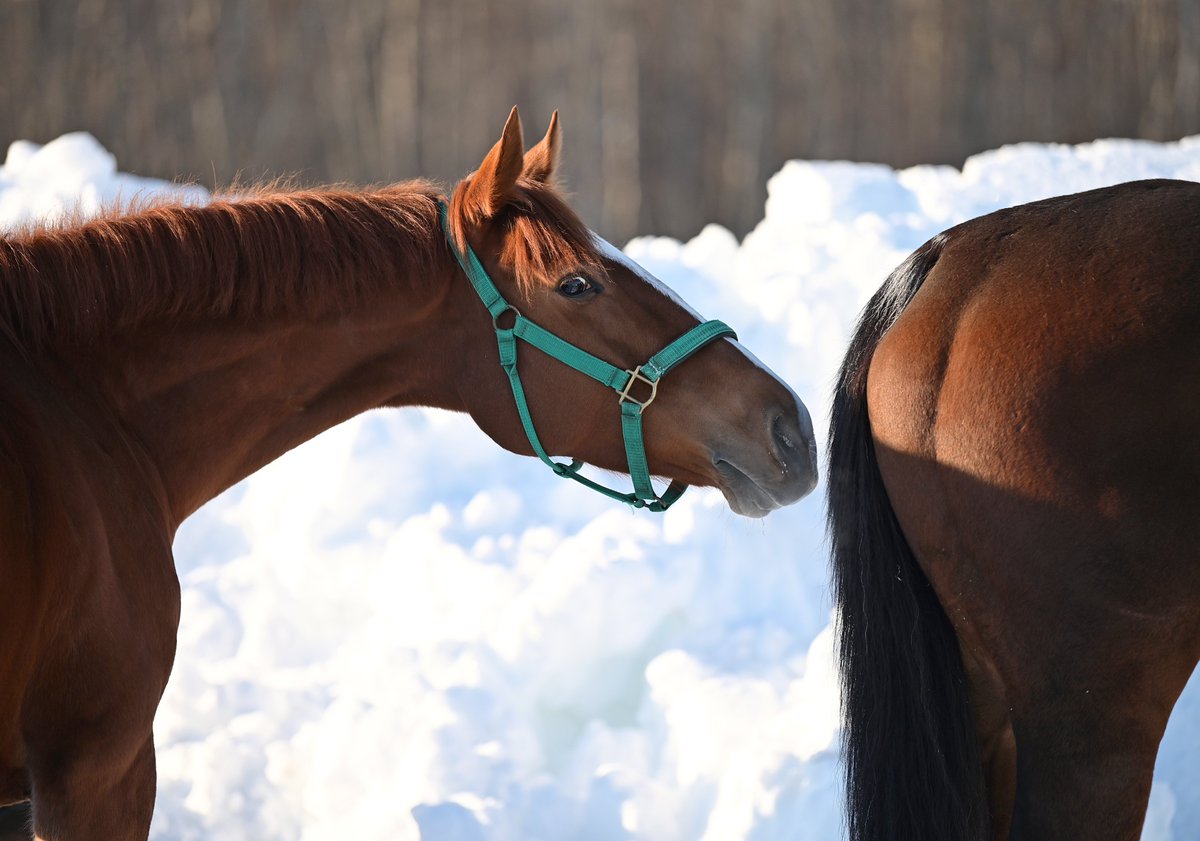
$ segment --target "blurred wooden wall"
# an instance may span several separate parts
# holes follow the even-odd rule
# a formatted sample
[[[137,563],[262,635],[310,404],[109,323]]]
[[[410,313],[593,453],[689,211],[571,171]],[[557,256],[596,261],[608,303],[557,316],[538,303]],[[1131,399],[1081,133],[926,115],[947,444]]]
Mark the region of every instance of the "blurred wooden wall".
[[[208,183],[296,172],[306,181],[379,181],[426,175],[450,181],[470,170],[495,139],[511,104],[520,104],[530,144],[540,134],[553,107],[561,110],[566,132],[565,176],[584,219],[614,240],[648,232],[687,236],[713,220],[745,233],[761,215],[767,177],[789,158],[846,158],[906,165],[921,162],[959,163],[971,153],[1016,140],[1082,141],[1109,135],[1169,139],[1200,131],[1200,0],[244,0],[0,0],[0,145],[20,137],[44,141],[68,130],[87,129],[116,154],[123,168],[157,176],[183,175]]]

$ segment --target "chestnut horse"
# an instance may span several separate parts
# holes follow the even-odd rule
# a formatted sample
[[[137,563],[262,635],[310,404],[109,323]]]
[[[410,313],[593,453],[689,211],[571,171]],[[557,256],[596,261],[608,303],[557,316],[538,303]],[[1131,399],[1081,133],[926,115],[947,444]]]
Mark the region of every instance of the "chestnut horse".
[[[967,839],[1135,841],[1141,832],[1158,746],[1173,707],[1200,656],[1200,183],[1147,180],[1029,204],[968,221],[928,241],[894,272],[865,310],[837,382],[830,447],[830,519],[842,670],[849,829],[852,841]]]
[[[526,155],[515,108],[500,139],[479,168],[446,198],[419,180],[371,192],[336,190],[257,194],[197,207],[165,206],[0,240],[0,673],[0,804],[32,799],[32,829],[46,841],[145,839],[156,791],[151,722],[172,666],[181,598],[170,545],[180,523],[206,501],[283,453],[344,419],[374,407],[420,405],[469,412],[486,434],[511,451],[533,454],[500,358],[492,319],[457,262],[456,251],[473,250],[499,291],[523,316],[601,359],[629,370],[695,327],[696,316],[584,227],[553,186],[559,143],[558,124]],[[804,496],[815,484],[814,448],[808,414],[790,389],[724,336],[707,343],[665,377],[644,417],[645,456],[654,473],[685,483],[721,487],[734,510],[755,516]],[[519,366],[528,407],[543,448],[621,472],[627,465],[617,394],[538,350],[522,350]],[[439,217],[442,203],[448,204],[446,234]]]

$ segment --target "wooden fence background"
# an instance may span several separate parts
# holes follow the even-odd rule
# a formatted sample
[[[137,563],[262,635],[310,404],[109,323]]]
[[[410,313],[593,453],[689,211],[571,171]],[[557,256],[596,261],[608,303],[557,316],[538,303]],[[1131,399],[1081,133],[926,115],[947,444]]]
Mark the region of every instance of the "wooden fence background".
[[[47,140],[67,130],[87,129],[116,154],[123,168],[150,175],[191,177],[205,184],[295,172],[305,181],[379,181],[426,175],[450,181],[471,168],[497,136],[510,105],[520,104],[531,144],[556,106],[565,122],[565,177],[585,220],[616,241],[640,232],[691,236],[708,220],[745,232],[761,217],[766,179],[788,158],[846,158],[906,165],[919,162],[958,163],[971,153],[1016,140],[1082,141],[1109,135],[1169,139],[1200,131],[1200,0],[0,0],[0,145],[17,138]]]

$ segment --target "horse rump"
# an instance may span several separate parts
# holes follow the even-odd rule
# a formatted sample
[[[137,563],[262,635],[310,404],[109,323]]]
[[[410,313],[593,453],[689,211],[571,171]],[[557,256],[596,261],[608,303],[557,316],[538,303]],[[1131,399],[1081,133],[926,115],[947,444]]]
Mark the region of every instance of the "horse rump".
[[[872,439],[867,402],[867,374],[877,344],[917,292],[947,242],[941,234],[920,248],[895,270],[865,308],[839,374],[832,411],[829,449],[828,526],[831,543],[842,697],[843,752],[850,841],[974,841],[986,837],[988,817],[980,759],[968,703],[965,675],[956,635],[901,530],[883,484]]]

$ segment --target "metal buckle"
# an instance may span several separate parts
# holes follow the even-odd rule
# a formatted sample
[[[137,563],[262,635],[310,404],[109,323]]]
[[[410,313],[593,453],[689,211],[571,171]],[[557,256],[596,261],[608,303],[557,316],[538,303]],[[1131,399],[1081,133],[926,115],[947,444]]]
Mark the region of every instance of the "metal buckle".
[[[643,366],[638,365],[632,371],[626,370],[630,377],[624,389],[620,391],[618,403],[630,402],[639,406],[642,411],[655,399],[659,382],[657,379],[652,380],[641,373]],[[651,391],[649,396],[644,402],[629,394],[635,382],[639,381],[650,385]]]
[[[501,330],[510,330],[516,327],[516,321],[523,316],[517,308],[506,302],[505,309],[496,314],[492,318],[494,330],[498,332]],[[513,327],[503,328],[499,325],[499,318],[508,314],[510,311],[514,317]]]

